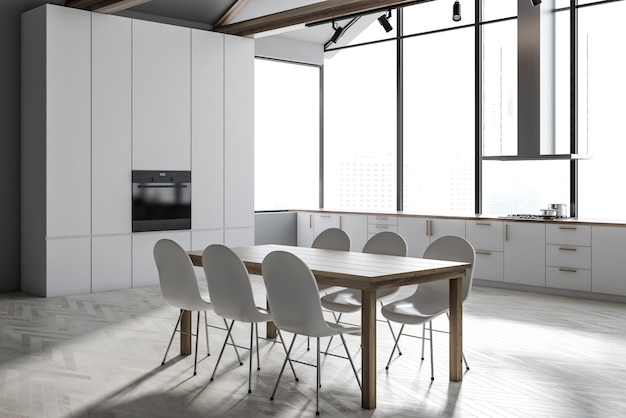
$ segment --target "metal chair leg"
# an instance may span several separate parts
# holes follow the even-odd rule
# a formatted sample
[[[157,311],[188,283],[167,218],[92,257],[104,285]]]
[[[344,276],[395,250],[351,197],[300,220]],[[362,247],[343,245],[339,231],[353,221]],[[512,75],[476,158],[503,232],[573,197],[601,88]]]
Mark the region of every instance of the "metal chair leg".
[[[321,376],[320,359],[320,338],[318,337],[316,338],[317,342],[317,350],[316,356],[317,360],[316,365],[317,370],[316,389],[316,415],[320,415],[319,408],[319,392]]]
[[[288,360],[290,360],[290,354],[295,342],[297,335],[298,334],[294,334],[293,338],[288,350],[287,349],[286,357],[284,361],[276,383],[274,389],[270,398],[270,400],[273,400],[276,392],[283,373]]]
[[[287,347],[285,345],[284,340],[281,334],[280,330],[277,329],[280,340],[286,354],[287,353],[288,353]],[[294,375],[295,381],[298,382],[299,380],[299,379],[296,374],[295,370],[291,361],[291,359],[289,359],[289,363],[291,368]]]
[[[256,340],[256,344],[257,362],[257,371],[260,371],[260,364],[259,345],[259,338],[258,327],[258,323],[255,323]]]
[[[358,373],[355,366],[352,358],[350,354],[344,337],[343,334],[339,334],[346,352],[346,353],[351,365],[359,386],[362,391],[362,385],[358,375]]]
[[[208,329],[209,327],[207,317],[207,313],[205,310],[204,313],[205,327],[205,331],[207,350],[207,356],[210,356],[209,339],[209,334]]]
[[[333,336],[331,336],[328,343],[324,354],[327,355],[331,345],[333,338]],[[335,312],[332,312],[334,318],[337,324],[340,321],[342,314],[341,312],[338,317],[336,316]]]
[[[243,363],[238,352],[237,348],[231,333],[230,337],[231,341],[231,344],[233,347],[237,356],[239,363],[240,366],[244,364]],[[223,319],[225,324],[226,329],[227,331],[229,327],[227,322],[226,319]]]
[[[392,327],[391,323],[387,318],[386,321],[390,330],[391,333],[394,340],[396,340],[394,331]],[[399,355],[403,355],[398,344],[397,348]],[[384,306],[381,300],[380,304],[381,308]]]
[[[166,358],[174,338],[183,315],[184,310],[180,309],[180,314],[177,321],[175,326],[167,348],[164,357],[162,361],[162,365],[164,365]]]
[[[430,344],[431,364],[431,381],[434,380],[434,366],[433,347],[433,340],[432,325],[432,321],[429,321]]]
[[[422,334],[422,342],[421,340],[422,350],[421,359],[423,362],[424,358],[425,344],[425,339],[426,323],[423,323]]]
[[[196,335],[195,353],[194,360],[194,376],[196,375],[197,365],[198,346],[199,338],[200,315],[200,311],[199,310],[197,314]]]
[[[213,372],[211,376],[210,380],[213,381],[217,368],[218,367],[229,338],[231,336],[231,332],[235,322],[234,319],[231,323],[230,327],[228,327],[228,332],[221,349],[219,354],[218,359]],[[239,365],[242,365],[241,361]]]
[[[249,351],[250,349],[249,362],[249,370],[248,389],[248,393],[251,393],[251,377],[253,358],[253,350],[254,330],[254,323],[251,323],[250,340],[250,346]]]
[[[398,345],[398,342],[402,334],[405,324],[402,324],[400,331],[396,340],[394,337],[394,346],[390,355],[388,362],[386,366],[386,369],[389,369],[390,364],[396,349]]]

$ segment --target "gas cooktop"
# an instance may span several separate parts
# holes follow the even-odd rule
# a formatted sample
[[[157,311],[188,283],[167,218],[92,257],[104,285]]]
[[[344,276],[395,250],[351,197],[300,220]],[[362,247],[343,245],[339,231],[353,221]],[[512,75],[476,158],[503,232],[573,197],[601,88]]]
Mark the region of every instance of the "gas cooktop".
[[[502,216],[502,218],[512,219],[531,220],[557,220],[568,219],[568,217],[550,216],[545,216],[538,214],[509,214],[511,215]]]

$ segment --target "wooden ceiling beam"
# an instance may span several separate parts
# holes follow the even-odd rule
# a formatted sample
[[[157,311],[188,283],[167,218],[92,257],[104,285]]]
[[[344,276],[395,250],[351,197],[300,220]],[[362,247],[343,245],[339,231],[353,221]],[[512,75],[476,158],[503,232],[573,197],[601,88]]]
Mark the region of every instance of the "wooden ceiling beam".
[[[150,1],[152,0],[67,0],[64,6],[103,13],[113,13],[133,7]]]
[[[235,2],[229,9],[214,25],[214,27],[219,26],[229,25],[236,16],[247,4],[249,0],[236,0]]]
[[[274,31],[288,27],[310,25],[374,12],[405,5],[428,2],[433,0],[327,0],[296,8],[231,24],[217,25],[213,30],[217,32],[235,35],[251,37],[260,33]]]

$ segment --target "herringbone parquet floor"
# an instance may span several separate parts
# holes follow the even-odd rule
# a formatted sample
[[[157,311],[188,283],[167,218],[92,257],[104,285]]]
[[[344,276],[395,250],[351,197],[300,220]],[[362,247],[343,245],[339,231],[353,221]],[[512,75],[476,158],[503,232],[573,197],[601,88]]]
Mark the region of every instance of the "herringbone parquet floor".
[[[279,344],[261,340],[261,371],[253,371],[252,394],[247,394],[247,352],[242,351],[245,366],[238,366],[232,349],[226,351],[215,381],[209,381],[225,333],[211,328],[211,356],[207,357],[204,339],[200,340],[198,375],[192,378],[193,356],[178,357],[178,338],[173,345],[168,361],[160,366],[178,311],[164,304],[158,287],[45,299],[18,294],[0,294],[0,417],[303,417],[315,415],[315,369],[296,365],[301,380],[296,384],[291,375],[285,374],[275,401],[268,401],[284,355]],[[323,358],[321,404],[323,417],[626,417],[626,305],[477,287],[465,306],[464,349],[471,367],[461,383],[448,382],[447,335],[435,335],[435,380],[431,383],[429,359],[420,362],[420,341],[409,337],[400,341],[404,354],[396,358],[388,372],[384,368],[393,342],[384,323],[379,327],[378,368],[378,408],[373,411],[361,410],[359,390],[347,361],[331,356]],[[235,325],[237,344],[248,345],[249,326]],[[296,356],[314,363],[313,351],[307,352],[304,338],[295,348]],[[261,277],[252,277],[256,298],[263,305],[264,295]],[[346,337],[352,352],[359,358],[359,338]],[[209,313],[210,322],[220,325],[220,319]],[[445,317],[439,319],[439,327],[445,328]]]

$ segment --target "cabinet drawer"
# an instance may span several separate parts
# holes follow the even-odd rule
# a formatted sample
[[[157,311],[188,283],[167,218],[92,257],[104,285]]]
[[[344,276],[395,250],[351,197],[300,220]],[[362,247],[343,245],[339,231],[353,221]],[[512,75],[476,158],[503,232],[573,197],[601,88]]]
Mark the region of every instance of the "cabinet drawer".
[[[474,278],[482,280],[498,281],[503,282],[503,253],[501,252],[478,250],[476,252],[476,258],[474,268]]]
[[[395,216],[377,215],[368,215],[368,224],[377,225],[396,225],[397,227],[397,217]]]
[[[473,221],[466,221],[466,239],[472,244],[476,250],[503,251],[503,223],[495,221]]]
[[[591,274],[590,270],[582,269],[547,267],[546,270],[546,286],[548,287],[591,292]]]
[[[546,245],[546,266],[563,267],[567,267],[577,269],[591,269],[591,248],[565,245]]]
[[[377,225],[369,224],[368,227],[368,234],[374,234],[385,231],[397,232],[398,229],[396,225],[389,225],[381,224]]]
[[[546,244],[564,244],[576,246],[591,246],[591,225],[560,224],[546,224]]]

